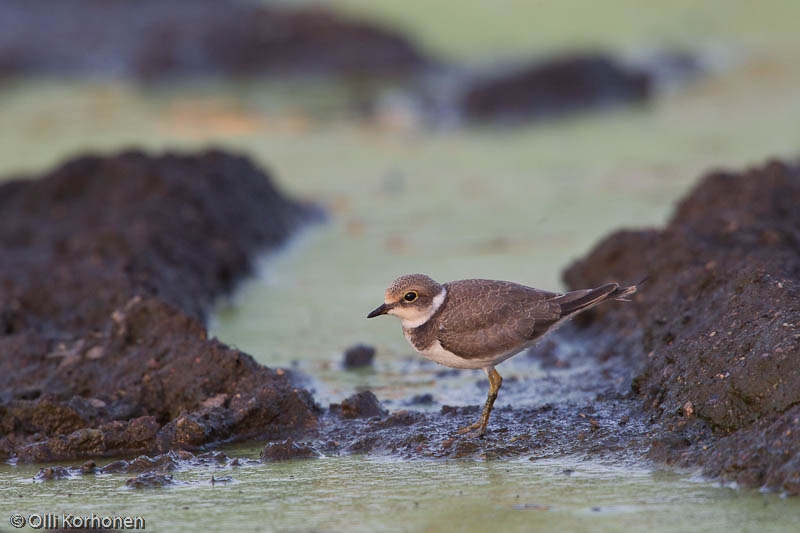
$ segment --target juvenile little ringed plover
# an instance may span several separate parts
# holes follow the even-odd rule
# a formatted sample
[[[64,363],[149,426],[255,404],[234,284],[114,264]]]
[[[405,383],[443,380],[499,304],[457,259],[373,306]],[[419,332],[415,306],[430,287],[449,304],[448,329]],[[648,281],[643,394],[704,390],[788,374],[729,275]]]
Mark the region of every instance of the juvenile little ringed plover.
[[[404,335],[414,348],[425,357],[448,367],[467,369],[483,369],[489,378],[490,390],[481,417],[474,424],[460,429],[459,434],[478,429],[478,436],[484,436],[493,405],[503,380],[495,366],[531,346],[570,317],[606,301],[621,300],[637,291],[637,286],[620,287],[617,283],[609,283],[597,288],[560,293],[545,291],[510,282],[480,279],[469,279],[440,284],[426,275],[413,274],[399,277],[386,289],[384,303],[368,314],[367,318],[388,314],[400,317]]]

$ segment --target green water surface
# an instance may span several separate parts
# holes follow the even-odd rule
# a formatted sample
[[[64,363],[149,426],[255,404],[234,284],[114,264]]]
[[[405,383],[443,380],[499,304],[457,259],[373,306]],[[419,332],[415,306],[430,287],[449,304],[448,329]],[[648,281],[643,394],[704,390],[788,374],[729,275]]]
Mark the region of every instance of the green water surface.
[[[144,517],[147,531],[440,531],[444,530],[483,531],[643,531],[792,531],[800,519],[800,508],[795,500],[723,487],[666,471],[564,460],[533,462],[525,460],[485,462],[461,461],[408,461],[350,456],[278,464],[232,467],[209,467],[173,473],[177,485],[155,489],[137,490],[125,487],[126,475],[87,476],[48,482],[34,482],[35,466],[17,467],[14,484],[0,485],[0,511],[7,517],[16,512],[28,517],[31,513]],[[231,453],[244,457],[257,456],[257,449],[240,448]],[[212,478],[233,478],[227,483],[211,483]]]

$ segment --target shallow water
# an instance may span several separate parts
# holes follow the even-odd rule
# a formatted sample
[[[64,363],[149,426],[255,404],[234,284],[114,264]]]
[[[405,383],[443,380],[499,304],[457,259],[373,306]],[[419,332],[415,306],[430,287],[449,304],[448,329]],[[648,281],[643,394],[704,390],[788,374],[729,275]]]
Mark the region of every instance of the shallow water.
[[[487,46],[514,55],[588,43],[637,48],[644,45],[714,43],[734,58],[725,70],[663,95],[648,106],[508,130],[476,129],[438,131],[416,126],[413,114],[373,122],[356,113],[348,102],[356,89],[346,86],[231,81],[145,86],[123,82],[51,80],[45,83],[6,83],[0,87],[0,173],[36,172],[80,150],[111,151],[127,146],[193,148],[214,144],[246,152],[271,169],[283,189],[326,206],[331,222],[307,230],[284,250],[266,258],[258,277],[245,283],[229,302],[222,302],[211,322],[212,333],[254,355],[263,364],[298,368],[323,404],[369,387],[392,409],[403,408],[411,395],[432,393],[433,406],[482,402],[486,384],[479,371],[437,376],[438,368],[413,355],[392,318],[365,320],[366,313],[380,303],[385,285],[399,274],[421,270],[441,280],[490,276],[557,290],[561,268],[614,228],[660,224],[702,171],[715,167],[739,168],[775,156],[796,158],[800,144],[800,64],[796,60],[800,42],[788,2],[750,8],[748,4],[674,2],[657,10],[617,1],[613,12],[631,24],[606,24],[613,14],[586,13],[586,3],[537,4],[531,18],[555,21],[529,32],[527,18],[517,14],[530,3],[508,2],[505,9],[452,12],[451,3],[425,1],[426,11],[391,1],[341,0],[347,7],[401,20],[437,52],[467,63]],[[466,529],[609,531],[794,531],[800,521],[800,502],[752,490],[737,490],[644,465],[590,463],[571,458],[542,461],[414,461],[354,456],[227,469],[203,468],[174,473],[186,485],[139,491],[124,487],[128,475],[91,476],[41,483],[30,481],[40,467],[0,465],[0,512],[60,512],[143,515],[150,531],[215,530],[417,530]],[[552,400],[547,390],[526,391],[525,385],[548,375],[534,360],[522,354],[499,367],[509,384],[497,402],[534,405]],[[359,341],[379,349],[374,368],[348,373],[340,368],[342,350]],[[228,449],[229,454],[257,458],[258,446]],[[211,476],[232,475],[233,483],[210,485]]]
[[[142,516],[148,531],[230,530],[241,531],[296,530],[300,531],[443,530],[485,531],[492,527],[516,532],[536,528],[547,530],[576,531],[665,530],[676,531],[793,531],[800,518],[800,508],[795,500],[749,491],[739,491],[674,473],[642,468],[603,465],[569,460],[481,462],[467,461],[400,461],[349,456],[276,464],[233,467],[210,467],[174,472],[176,487],[136,490],[125,487],[126,475],[114,474],[41,482],[31,481],[38,469],[30,465],[14,468],[14,482],[0,484],[0,511],[3,515],[41,513],[84,515]],[[231,453],[243,457],[257,457],[258,449],[239,448]],[[212,478],[233,477],[228,483],[211,483]],[[3,466],[0,471],[8,480],[9,466]]]

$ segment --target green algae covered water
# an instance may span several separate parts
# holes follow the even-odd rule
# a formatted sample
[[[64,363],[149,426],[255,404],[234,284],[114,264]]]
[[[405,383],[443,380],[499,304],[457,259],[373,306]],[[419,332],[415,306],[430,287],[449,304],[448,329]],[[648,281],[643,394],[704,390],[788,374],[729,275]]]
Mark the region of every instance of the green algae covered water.
[[[32,515],[53,515],[143,517],[147,531],[440,531],[444,530],[567,531],[795,531],[800,517],[797,501],[751,491],[735,490],[674,473],[566,460],[539,462],[521,460],[497,462],[449,461],[400,461],[352,456],[229,468],[204,468],[174,473],[175,486],[157,489],[137,490],[125,487],[125,475],[86,476],[47,482],[32,482],[37,467],[2,467],[4,482],[0,488],[0,509],[6,521],[15,512],[30,520]],[[257,457],[258,449],[239,449],[234,454]],[[230,479],[226,482],[210,482],[214,479]]]
[[[773,157],[795,158],[800,146],[800,65],[797,3],[672,2],[656,9],[621,0],[605,4],[602,14],[585,2],[504,2],[501,10],[478,5],[454,12],[448,2],[340,0],[346,9],[399,23],[435,52],[462,62],[488,58],[488,48],[516,58],[567,47],[607,45],[633,51],[645,46],[710,47],[730,59],[723,69],[659,97],[646,107],[590,114],[563,121],[504,130],[484,129],[429,130],[403,121],[371,121],[351,111],[349,86],[295,82],[226,81],[150,86],[108,81],[7,82],[0,87],[0,171],[4,174],[36,172],[81,150],[109,151],[127,147],[194,149],[212,144],[248,153],[271,171],[283,190],[326,206],[330,223],[309,229],[282,250],[266,257],[258,275],[220,306],[210,322],[212,334],[254,355],[262,364],[297,368],[322,404],[370,388],[392,409],[403,408],[411,396],[431,393],[435,404],[479,404],[486,391],[476,372],[438,378],[435,367],[412,355],[394,320],[365,321],[366,313],[380,303],[385,285],[398,274],[423,271],[442,281],[467,277],[502,278],[556,290],[563,267],[616,227],[659,225],[702,172],[715,167],[737,168]],[[90,475],[46,482],[32,481],[41,465],[0,465],[0,531],[13,530],[9,517],[64,513],[143,517],[147,531],[236,530],[247,531],[498,530],[521,531],[798,531],[800,501],[705,481],[692,473],[666,471],[654,465],[591,462],[569,457],[536,461],[403,461],[390,457],[345,456],[274,464],[194,468],[173,472],[176,485],[140,491],[126,487],[127,474]],[[375,346],[379,353],[372,369],[346,373],[340,366],[342,350],[359,341]],[[501,366],[502,375],[524,381],[545,371],[520,355]],[[256,443],[225,450],[231,456],[257,458],[260,446]],[[513,399],[532,404],[548,400],[541,391]]]

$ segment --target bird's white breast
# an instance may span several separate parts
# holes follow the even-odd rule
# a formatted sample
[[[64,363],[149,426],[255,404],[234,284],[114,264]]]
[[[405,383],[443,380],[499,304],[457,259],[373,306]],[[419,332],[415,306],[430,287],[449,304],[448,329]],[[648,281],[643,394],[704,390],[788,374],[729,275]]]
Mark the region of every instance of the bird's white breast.
[[[442,346],[437,338],[433,343],[423,350],[416,349],[418,352],[428,359],[445,366],[453,368],[466,369],[481,369],[498,364],[518,352],[514,352],[510,354],[505,354],[501,356],[485,359],[468,359],[462,358],[447,350]],[[404,330],[404,334],[411,343],[411,340],[408,331]]]

